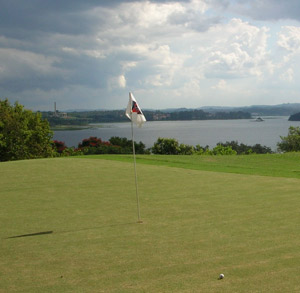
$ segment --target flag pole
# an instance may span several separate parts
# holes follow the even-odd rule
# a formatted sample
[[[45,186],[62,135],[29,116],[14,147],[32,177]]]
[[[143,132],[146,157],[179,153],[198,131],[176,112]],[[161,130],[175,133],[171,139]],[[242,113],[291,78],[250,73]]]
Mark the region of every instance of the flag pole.
[[[136,162],[135,147],[134,140],[133,127],[132,112],[131,115],[131,127],[132,141],[133,155],[134,165],[135,179],[136,191],[137,209],[138,215],[138,219],[137,223],[142,223],[142,221],[140,217],[140,210],[139,199],[138,190],[137,177]]]

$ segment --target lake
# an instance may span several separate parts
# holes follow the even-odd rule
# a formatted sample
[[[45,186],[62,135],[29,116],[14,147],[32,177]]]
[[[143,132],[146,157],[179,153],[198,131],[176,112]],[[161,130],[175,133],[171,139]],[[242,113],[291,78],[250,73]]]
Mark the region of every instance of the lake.
[[[269,147],[274,151],[277,149],[276,144],[281,141],[280,136],[287,136],[289,126],[300,126],[300,122],[288,121],[288,117],[263,117],[264,121],[260,122],[246,119],[242,120],[208,120],[186,121],[156,121],[146,122],[142,128],[138,128],[134,126],[134,138],[137,142],[142,141],[148,147],[152,146],[158,137],[171,138],[175,138],[181,143],[192,145],[197,145],[214,147],[218,142],[235,141],[249,145],[260,144]],[[106,123],[95,125],[90,129],[66,131],[55,131],[53,139],[66,142],[64,143],[69,147],[73,146],[77,147],[79,142],[86,138],[93,136],[100,138],[106,142],[113,136],[125,137],[131,140],[131,125],[130,121],[127,123]]]

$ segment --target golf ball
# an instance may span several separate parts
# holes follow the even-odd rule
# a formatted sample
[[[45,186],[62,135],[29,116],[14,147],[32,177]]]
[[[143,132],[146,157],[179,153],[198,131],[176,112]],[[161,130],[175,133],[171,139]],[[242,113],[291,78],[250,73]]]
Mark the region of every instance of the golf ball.
[[[219,277],[219,279],[223,279],[224,278],[224,274],[220,274]]]

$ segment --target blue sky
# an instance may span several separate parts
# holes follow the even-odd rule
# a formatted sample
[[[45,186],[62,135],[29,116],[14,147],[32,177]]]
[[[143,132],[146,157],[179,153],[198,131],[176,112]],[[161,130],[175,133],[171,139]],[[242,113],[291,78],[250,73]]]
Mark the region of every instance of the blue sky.
[[[133,92],[141,107],[157,109],[181,107],[222,106],[272,105],[276,104],[300,102],[300,66],[300,0],[214,0],[158,1],[78,0],[12,0],[8,1],[0,0],[0,97],[19,102],[31,110],[52,110],[55,101],[59,110],[76,109],[121,109],[126,107],[129,91]]]

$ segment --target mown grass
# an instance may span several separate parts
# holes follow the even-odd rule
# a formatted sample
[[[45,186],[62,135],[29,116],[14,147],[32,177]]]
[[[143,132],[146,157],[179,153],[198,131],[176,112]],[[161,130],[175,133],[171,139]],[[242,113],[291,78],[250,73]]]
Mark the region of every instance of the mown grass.
[[[296,153],[275,154],[257,155],[221,156],[201,156],[197,155],[187,156],[165,155],[137,155],[136,157],[137,163],[155,165],[184,168],[189,169],[208,171],[243,174],[259,175],[281,177],[300,178],[300,152]],[[91,159],[103,159],[114,160],[124,162],[132,162],[132,155],[100,155],[96,156],[87,156]]]
[[[0,238],[0,292],[300,292],[298,277],[299,265],[300,181],[296,178],[263,176],[196,170],[185,168],[170,168],[170,163],[165,166],[138,164],[138,173],[142,224],[137,224],[133,163],[113,161],[100,155],[102,159],[96,160],[86,157],[81,159],[69,158],[10,162],[0,164],[0,217],[1,223]],[[11,238],[17,236],[49,231],[49,234]],[[282,157],[281,165],[290,164],[290,156]],[[225,273],[225,279],[217,280],[220,273]],[[191,159],[177,157],[177,160]]]

